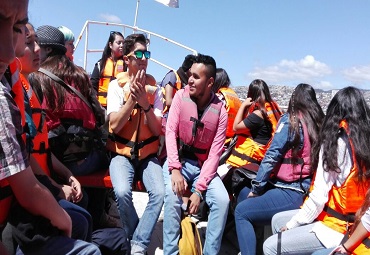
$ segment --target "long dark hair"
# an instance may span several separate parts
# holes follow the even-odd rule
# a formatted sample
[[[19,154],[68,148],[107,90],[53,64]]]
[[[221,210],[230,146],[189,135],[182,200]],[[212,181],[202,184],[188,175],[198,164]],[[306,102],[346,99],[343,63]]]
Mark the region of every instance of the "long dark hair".
[[[121,36],[123,39],[124,37],[121,32],[116,31],[112,31],[111,30],[110,35],[106,44],[103,51],[101,60],[100,61],[100,76],[102,76],[104,71],[105,65],[107,61],[107,59],[111,57],[112,51],[110,47],[110,44],[113,44],[115,40],[116,36]]]
[[[280,119],[281,114],[280,109],[275,107],[276,104],[274,100],[272,99],[269,88],[265,81],[261,79],[255,79],[249,85],[247,97],[253,99],[251,100],[255,103],[251,106],[252,108],[253,106],[254,110],[259,109],[262,113],[263,118],[264,118],[266,122],[268,120],[268,116],[265,107],[265,103],[270,103],[271,107],[272,107],[274,116],[277,121]]]
[[[346,131],[339,127],[339,123],[343,120],[347,122],[349,131],[348,136],[353,145],[353,153],[357,162],[359,167],[358,176],[360,181],[364,177],[368,178],[370,173],[370,144],[368,140],[370,136],[370,110],[364,98],[362,93],[359,89],[352,87],[347,87],[340,90],[333,98],[328,106],[327,112],[320,135],[320,140],[321,142],[316,149],[318,152],[321,148],[323,151],[323,166],[325,171],[331,171],[339,172],[337,149],[338,149],[337,139]]]
[[[90,97],[91,89],[92,87],[88,75],[83,68],[76,65],[68,59],[68,57],[64,55],[60,55],[50,56],[42,63],[41,67],[49,71],[57,76],[68,84],[74,87],[81,92],[81,94],[88,98]],[[58,84],[50,78],[42,73],[36,72],[31,75],[30,82],[36,91],[42,91],[45,99],[47,100],[47,105],[49,109],[53,111],[57,111],[63,109],[65,104],[65,99],[69,94],[64,87]]]
[[[226,71],[222,68],[217,68],[216,71],[216,76],[214,84],[212,88],[212,91],[216,93],[217,93],[220,88],[228,88],[231,84],[230,78],[229,77]]]
[[[316,93],[314,89],[311,85],[300,83],[294,90],[290,99],[287,112],[289,113],[289,118],[290,125],[289,130],[289,134],[293,136],[291,144],[293,162],[297,161],[297,155],[300,149],[299,147],[301,138],[299,128],[300,130],[300,122],[303,121],[307,128],[308,133],[311,146],[311,171],[315,171],[316,167],[312,167],[314,163],[318,156],[318,152],[314,150],[315,146],[319,141],[319,133],[324,115],[321,107],[318,102],[316,97]]]

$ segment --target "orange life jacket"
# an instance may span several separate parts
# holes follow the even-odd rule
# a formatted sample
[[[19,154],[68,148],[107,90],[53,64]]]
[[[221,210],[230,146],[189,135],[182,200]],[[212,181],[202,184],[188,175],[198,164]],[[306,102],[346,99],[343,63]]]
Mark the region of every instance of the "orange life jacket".
[[[272,125],[271,133],[271,137],[268,143],[264,145],[256,142],[250,136],[246,137],[241,135],[239,135],[235,146],[230,156],[227,161],[227,163],[235,167],[239,167],[244,166],[251,164],[258,165],[260,164],[266,152],[269,147],[274,133],[281,115],[281,111],[278,105],[274,102],[270,103],[266,102],[265,107],[267,113],[267,117],[269,121]],[[251,114],[257,108],[252,106],[248,109],[248,114]]]
[[[124,72],[124,63],[121,59],[116,61],[116,63],[110,58],[108,58],[105,65],[103,73],[99,81],[98,94],[98,100],[101,104],[102,106],[106,107],[107,103],[107,94],[108,86],[111,80],[112,80],[116,77],[118,73]]]
[[[175,93],[182,88],[182,83],[180,78],[176,71],[173,70],[168,73],[173,72],[176,76],[176,82],[174,88],[173,94],[172,97],[174,97]],[[161,88],[162,89],[163,99],[163,114],[168,112],[169,111],[169,107],[166,104],[165,93],[166,95],[165,88],[165,87],[168,84],[162,84],[165,86]]]
[[[12,88],[11,93],[14,100],[20,111],[21,117],[21,123],[24,130],[24,128],[26,123],[25,118],[25,114],[24,97],[22,85],[19,79],[19,70],[18,61],[16,58],[9,66],[11,77]],[[0,226],[5,223],[8,215],[13,198],[13,194],[10,185],[6,179],[2,179],[0,182]],[[26,142],[26,133],[22,131],[22,138],[25,144]]]
[[[114,133],[109,124],[109,134],[106,147],[109,150],[118,154],[134,159],[144,159],[150,155],[157,154],[159,147],[159,141],[158,136],[154,136],[150,130],[146,116],[143,110],[140,106],[136,105],[132,111],[128,121],[118,133]],[[154,81],[154,84],[149,84],[145,86],[146,91],[149,103],[153,106],[157,88]],[[127,72],[117,75],[118,84],[122,87],[129,86],[129,77]],[[125,93],[125,101],[127,101],[129,95],[129,91]]]
[[[236,93],[233,89],[229,88],[220,88],[218,92],[222,94],[225,99],[226,103],[225,107],[228,114],[228,122],[226,132],[226,139],[231,138],[236,134],[233,130],[233,124],[237,113],[241,105],[241,101]]]
[[[359,166],[355,159],[354,148],[350,138],[349,142],[352,155],[353,163],[350,173],[344,183],[339,187],[333,186],[328,195],[329,198],[324,209],[318,217],[320,221],[327,226],[343,234],[347,231],[348,227],[352,220],[351,219],[357,210],[361,207],[370,184],[370,180],[358,180],[358,174]],[[348,135],[349,133],[349,129],[348,125],[345,121],[341,121],[340,126]]]
[[[20,78],[23,86],[26,90],[29,97],[30,105],[32,109],[32,119],[36,126],[37,132],[36,136],[33,139],[33,148],[31,153],[46,174],[46,175],[50,176],[51,155],[50,152],[48,140],[48,133],[47,126],[45,121],[46,113],[42,108],[40,102],[32,88],[27,80],[21,73]]]

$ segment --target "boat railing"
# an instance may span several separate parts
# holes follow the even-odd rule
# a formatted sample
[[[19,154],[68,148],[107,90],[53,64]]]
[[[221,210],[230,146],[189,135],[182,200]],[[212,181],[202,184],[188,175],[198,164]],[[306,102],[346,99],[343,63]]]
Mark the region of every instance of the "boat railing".
[[[89,46],[90,34],[89,36],[90,30],[92,25],[105,26],[111,26],[118,27],[122,29],[121,33],[126,37],[126,33],[128,29],[132,33],[140,32],[145,34],[148,40],[148,48],[150,47],[151,37],[155,37],[184,49],[185,50],[191,52],[188,54],[198,55],[196,50],[182,44],[171,39],[156,33],[134,26],[124,24],[109,22],[104,22],[87,20],[84,25],[75,43],[75,49],[77,49],[85,34],[84,49],[84,54],[83,67],[86,71],[88,60],[88,54],[91,53],[103,52],[103,49],[90,49]],[[170,69],[175,69],[169,66],[158,60],[154,58],[150,58],[151,61],[165,68]]]

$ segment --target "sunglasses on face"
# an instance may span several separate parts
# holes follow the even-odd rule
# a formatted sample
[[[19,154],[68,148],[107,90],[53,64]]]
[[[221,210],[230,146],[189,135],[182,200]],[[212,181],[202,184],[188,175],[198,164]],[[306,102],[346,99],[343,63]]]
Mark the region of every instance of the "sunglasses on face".
[[[145,51],[141,50],[135,50],[137,51],[132,52],[127,55],[127,57],[131,56],[135,56],[136,59],[142,59],[144,55],[145,59],[149,59],[151,55],[151,52],[146,50]]]

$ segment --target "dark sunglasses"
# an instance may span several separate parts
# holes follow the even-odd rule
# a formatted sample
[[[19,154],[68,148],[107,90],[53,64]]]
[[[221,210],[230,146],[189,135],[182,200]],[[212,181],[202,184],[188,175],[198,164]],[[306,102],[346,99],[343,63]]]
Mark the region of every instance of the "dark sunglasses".
[[[151,56],[151,52],[146,50],[147,51],[137,50],[133,52],[132,52],[127,55],[127,57],[132,56],[134,55],[136,58],[137,59],[142,59],[144,55],[145,59],[149,59]]]

